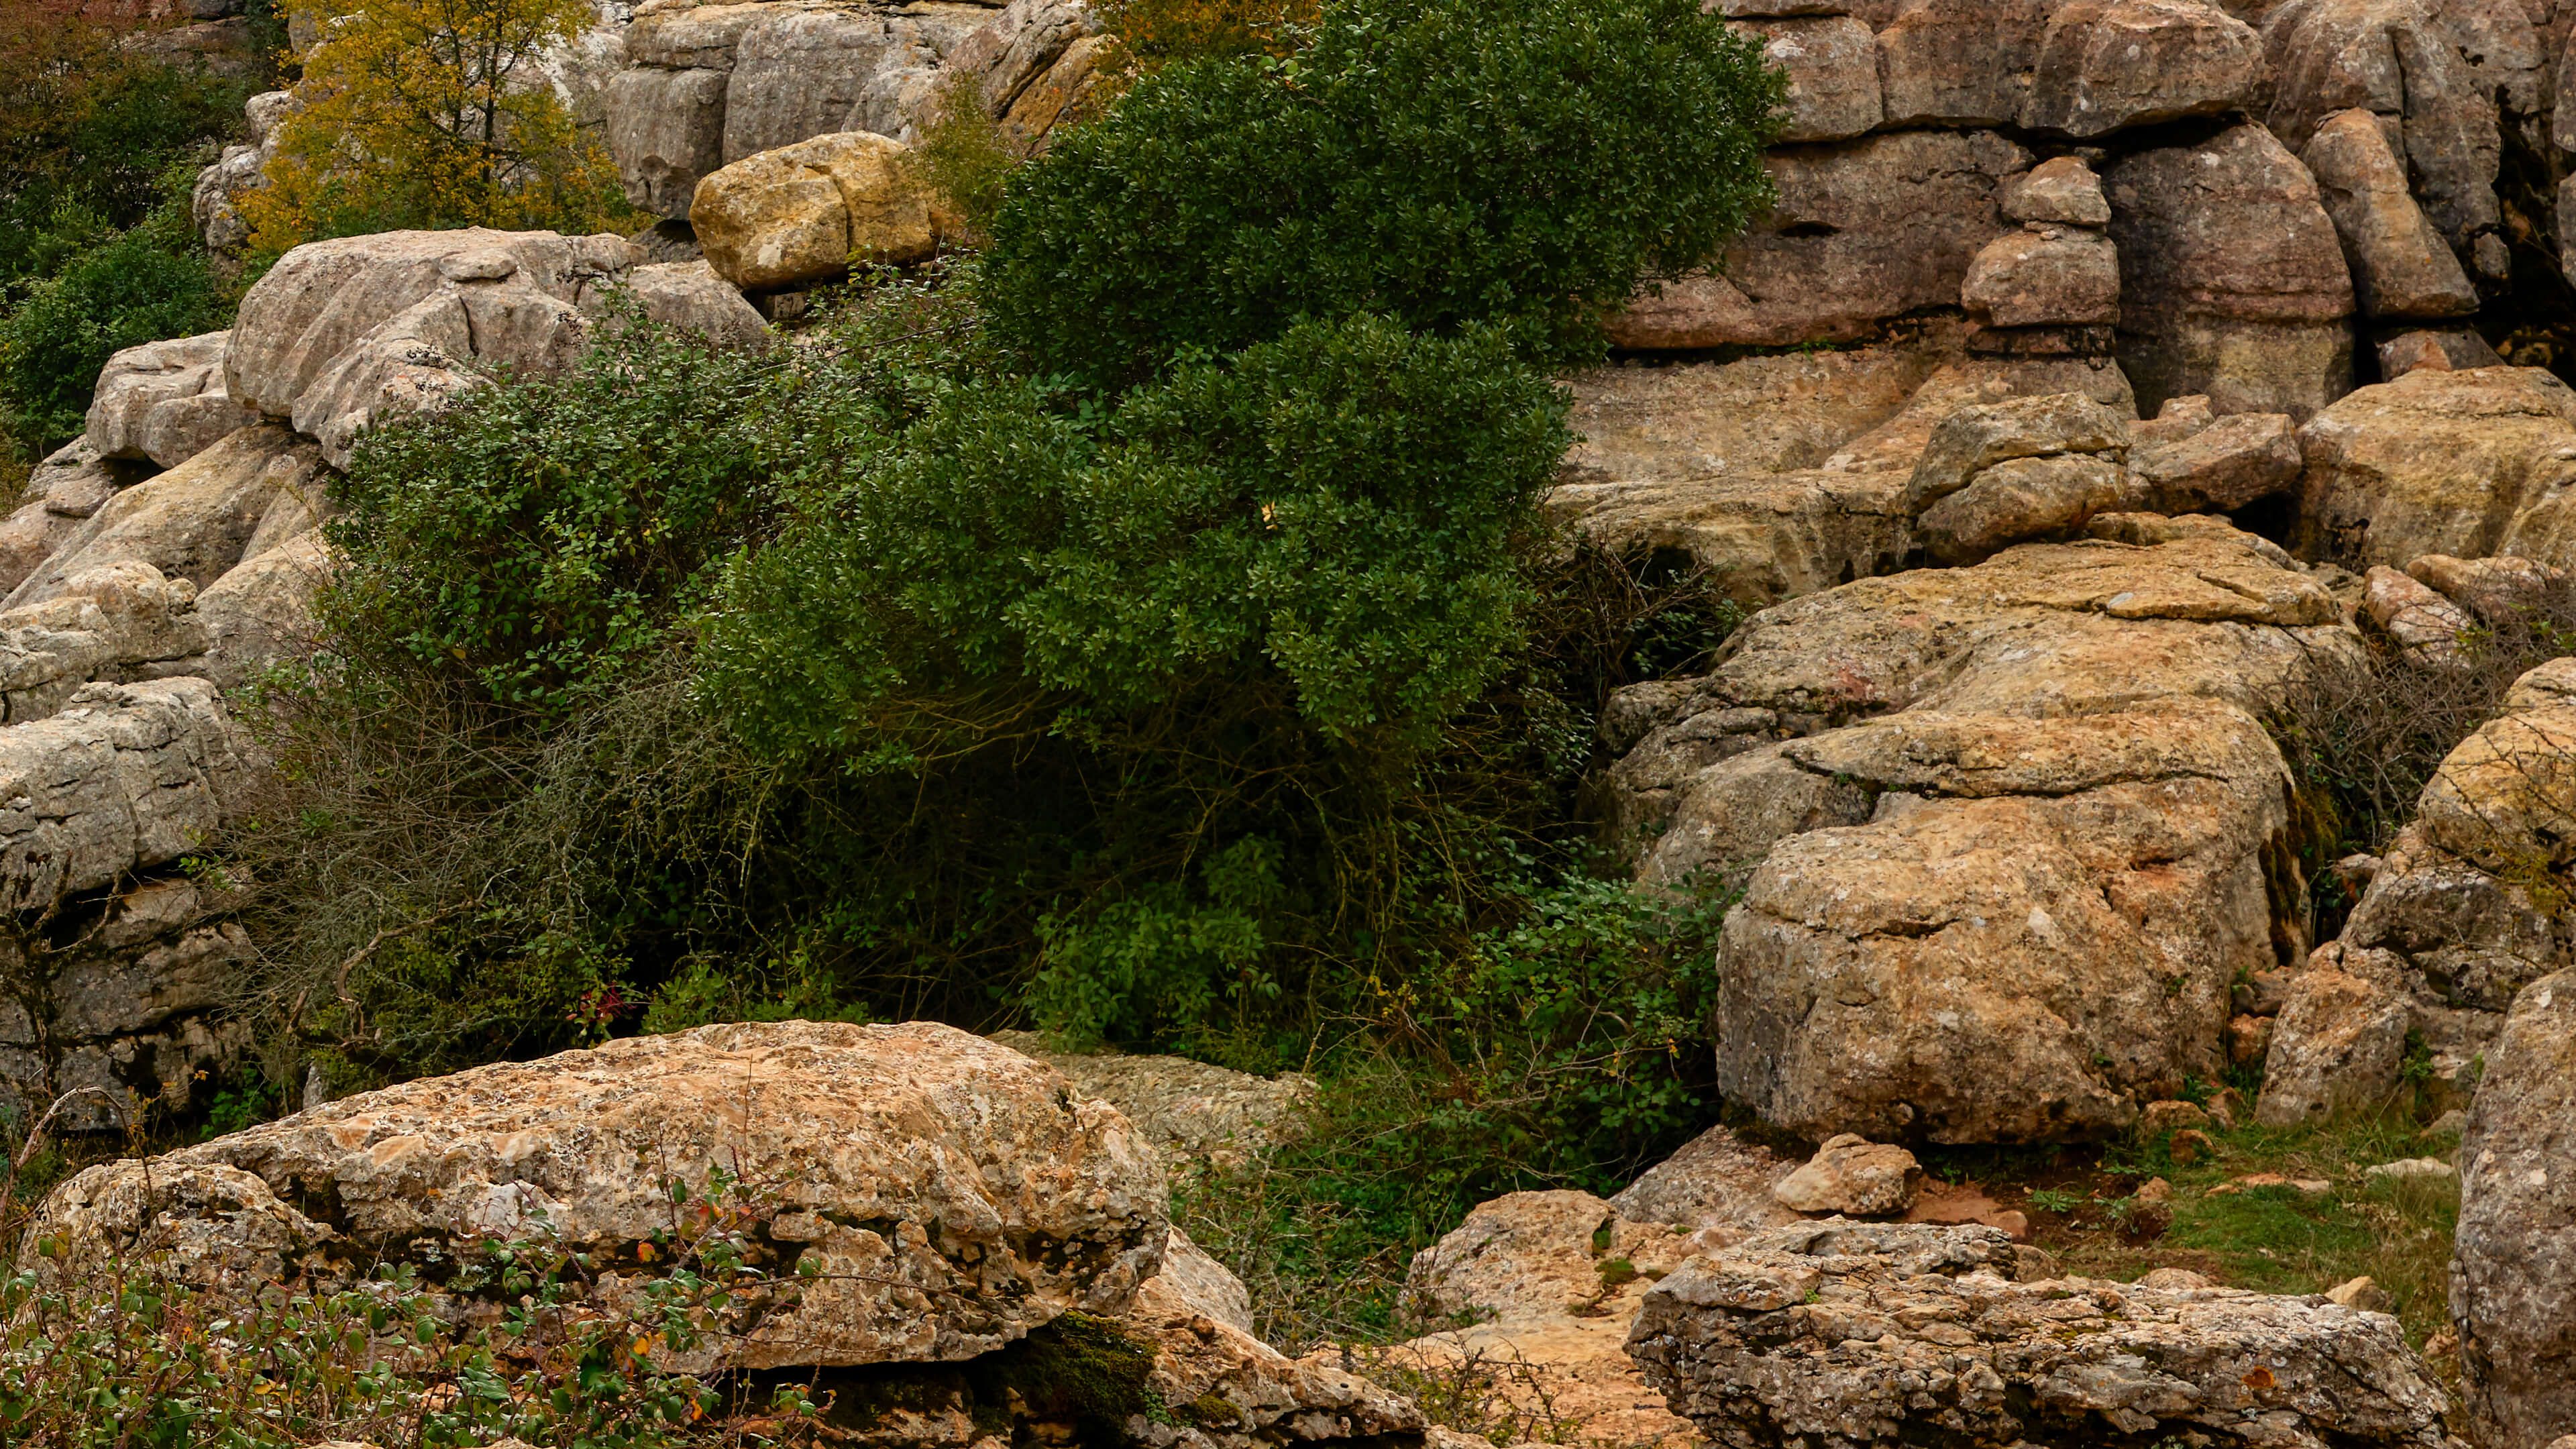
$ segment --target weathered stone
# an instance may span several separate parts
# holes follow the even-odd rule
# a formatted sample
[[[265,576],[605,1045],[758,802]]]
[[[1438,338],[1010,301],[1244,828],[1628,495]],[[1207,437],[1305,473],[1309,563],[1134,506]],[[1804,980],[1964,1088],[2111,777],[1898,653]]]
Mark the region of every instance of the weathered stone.
[[[940,49],[921,34],[920,24],[896,12],[778,7],[747,25],[734,48],[723,114],[723,156],[728,164],[824,135],[852,132],[888,133],[899,130],[908,119],[893,102],[904,72],[926,75],[938,65]]]
[[[56,552],[0,602],[0,609],[13,610],[62,596],[74,578],[108,565],[137,561],[204,590],[240,561],[267,514],[281,494],[319,489],[316,449],[273,424],[241,430],[179,467],[113,495],[65,538]]]
[[[1740,20],[1735,25],[1761,42],[1765,61],[1787,75],[1789,116],[1777,141],[1790,144],[1850,139],[1873,131],[1883,118],[1877,40],[1867,25],[1846,15]]]
[[[2363,613],[2400,645],[2402,651],[2427,663],[2451,664],[2461,660],[2461,636],[2474,626],[2466,613],[2433,590],[2404,573],[2376,564],[2366,573]]]
[[[772,338],[764,321],[739,290],[716,274],[709,262],[698,260],[638,266],[624,276],[622,284],[650,321],[686,333],[697,334],[723,347],[751,349],[764,345]]]
[[[2040,164],[2027,174],[2007,182],[2002,193],[2001,207],[2008,218],[2025,223],[2053,223],[2096,228],[2108,225],[2112,214],[2098,175],[2078,157],[2059,157]]]
[[[728,75],[724,70],[701,68],[669,70],[636,66],[619,72],[610,82],[606,142],[618,162],[629,202],[650,213],[667,218],[687,217],[698,180],[724,165],[724,121]]]
[[[84,437],[64,446],[35,465],[22,492],[20,505],[0,524],[0,588],[13,589],[52,557],[84,520],[147,469],[101,457]]]
[[[2307,144],[2303,159],[2318,183],[2321,198],[2342,239],[2362,316],[2377,319],[2439,319],[2472,315],[2478,308],[2478,294],[2449,247],[2425,218],[2408,188],[2407,172],[2371,113],[2353,108],[2328,117]]]
[[[2117,461],[2102,455],[2063,455],[2010,460],[1979,473],[1964,487],[1940,499],[1916,518],[1917,538],[1934,562],[1952,566],[1980,561],[2013,544],[2078,535],[2094,516],[2136,508],[2144,499]]]
[[[2403,998],[2362,978],[2331,970],[2312,970],[2301,977],[2275,1027],[2266,1059],[2263,1090],[2256,1104],[2256,1121],[2271,1127],[2298,1126],[2383,1107],[2398,1089],[2410,1016]]]
[[[2108,1432],[2145,1442],[2190,1435],[2216,1445],[2261,1446],[2326,1443],[2457,1449],[2443,1422],[2449,1400],[2407,1345],[2395,1319],[2312,1298],[2050,1278],[2043,1257],[1990,1228],[1828,1224],[1775,1231],[1684,1265],[1648,1294],[1628,1346],[1653,1384],[1714,1443],[1734,1449],[1793,1443],[1872,1446],[1914,1442],[1929,1432],[1956,1446],[2107,1442]]]
[[[2306,465],[2301,528],[2309,547],[2345,563],[2402,565],[2429,552],[2477,558],[2503,549],[2547,559],[2547,552],[2507,543],[2519,516],[2545,502],[2554,482],[2568,474],[2567,462],[2551,455],[2576,447],[2576,391],[2539,368],[2492,368],[2472,371],[2422,371],[2360,390],[2319,414],[2300,431]]]
[[[2377,344],[2377,351],[2383,380],[2392,381],[2416,369],[2462,370],[2503,365],[2503,359],[2481,335],[2466,327],[2403,330]]]
[[[1918,509],[1935,503],[1968,486],[1980,474],[2004,462],[2066,454],[2120,454],[2128,444],[2127,422],[2116,412],[2084,394],[2072,393],[2021,398],[1958,409],[1936,425],[1911,477],[1910,493]]]
[[[821,136],[735,162],[701,180],[690,218],[709,265],[727,281],[747,290],[780,290],[830,280],[846,274],[854,259],[905,264],[927,259],[937,248],[928,199],[903,164],[904,147],[874,133],[853,132]]]
[[[2553,596],[2566,587],[2566,572],[2530,559],[2509,556],[2468,560],[2435,553],[2417,558],[2406,565],[2406,572],[2488,623],[2510,623],[2548,606]]]
[[[232,402],[223,390],[222,360],[229,332],[219,332],[126,348],[112,356],[100,374],[86,421],[86,436],[99,457],[149,460],[165,467],[175,467],[241,426],[258,421],[257,414]]]
[[[2405,827],[2353,912],[2335,949],[2354,972],[2416,992],[2415,1028],[2421,1031],[2435,1024],[2424,1008],[2428,1004],[2469,1010],[2490,1017],[2505,1010],[2523,985],[2570,964],[2548,911],[2539,908],[2527,884],[2502,878],[2429,842],[2419,822]],[[2457,1053],[2463,1066],[2475,1056],[2473,1040]]]
[[[251,682],[274,663],[308,657],[320,641],[314,604],[334,569],[334,556],[316,530],[244,560],[196,597],[196,614],[206,633],[207,649],[200,671],[219,687],[229,690]]]
[[[0,730],[0,878],[0,904],[13,911],[41,910],[70,893],[103,888],[136,871],[167,864],[199,845],[224,820],[224,801],[243,767],[212,687],[203,680],[184,678],[133,684],[93,684],[78,690],[54,716]]]
[[[1920,1190],[1923,1173],[1913,1154],[1893,1144],[1874,1144],[1861,1137],[1847,1134],[1826,1139],[1813,1158],[1775,1185],[1772,1196],[1783,1206],[1807,1214],[1841,1214],[1864,1217],[1898,1214],[1912,1205]]]
[[[2020,121],[2047,30],[2049,5],[2043,0],[1909,0],[1879,35],[1886,121],[1888,127],[2013,125]]]
[[[2109,238],[2088,231],[2045,224],[1996,239],[1977,254],[1963,283],[1962,303],[1982,324],[2001,327],[2108,325],[2119,321],[2119,258]]]
[[[2270,547],[2217,521],[2122,515],[2093,524],[2117,537],[2013,549],[1974,569],[1922,571],[1858,583],[1772,609],[1743,625],[1710,678],[1669,683],[1611,709],[1634,746],[1612,773],[1613,792],[1636,791],[1636,817],[1672,822],[1648,849],[1641,878],[1672,883],[1759,856],[1719,942],[1718,1069],[1727,1096],[1800,1133],[1957,1141],[2048,1140],[2125,1129],[2142,1103],[2178,1096],[2184,1075],[2218,1076],[2232,979],[2304,952],[2295,924],[2277,916],[2266,880],[2288,819],[2283,768],[2256,719],[2320,658],[2346,657],[2355,644],[2329,591]],[[1741,719],[1759,744],[1690,773],[1686,754],[1660,774],[1630,768],[1665,756],[1702,724]],[[1800,801],[1796,780],[1852,799]]]
[[[2028,166],[2028,153],[1992,132],[1905,131],[1835,145],[1783,148],[1767,160],[1779,196],[1772,214],[1733,248],[1716,274],[1690,277],[1636,300],[1610,324],[1614,345],[1645,349],[1707,348],[1734,344],[1781,345],[1862,337],[1884,321],[1921,310],[1955,306],[1973,258],[2005,225],[1995,197],[2000,181]],[[1990,24],[1991,4],[1978,0],[1979,30]]]
[[[2469,1420],[2483,1443],[2507,1449],[2537,1449],[2576,1419],[2576,1256],[2576,973],[2560,973],[2523,990],[2487,1060],[2461,1145],[2461,1199],[2450,1288],[2451,1313],[2460,1333],[2463,1388]]]
[[[1205,1164],[1228,1165],[1293,1140],[1305,1131],[1304,1115],[1319,1091],[1313,1079],[1294,1072],[1269,1079],[1179,1057],[1051,1051],[1036,1033],[1002,1032],[993,1039],[1057,1069],[1079,1093],[1114,1106],[1174,1170]]]
[[[2576,861],[2576,659],[2559,659],[2530,670],[2506,695],[2502,714],[2458,745],[2436,770],[2418,802],[2418,821],[2428,844],[2504,875]]]
[[[2204,0],[2074,0],[2055,8],[2039,55],[2033,87],[2020,117],[2025,127],[2092,139],[2133,127],[2230,112],[2249,96],[2262,69],[2262,45],[2251,27]]]
[[[2261,126],[2236,126],[2202,145],[2151,149],[2123,158],[2105,173],[2122,270],[2120,359],[2148,411],[2175,395],[2206,394],[2221,412],[2282,411],[2302,421],[2351,389],[2352,285],[2337,233],[2304,166]]]
[[[1714,1227],[1746,1232],[1798,1222],[1799,1214],[1776,1201],[1772,1189],[1801,1164],[1747,1141],[1727,1127],[1713,1127],[1646,1172],[1608,1201],[1611,1209],[1631,1223],[1660,1223],[1687,1234]]]
[[[781,1207],[765,1236],[776,1272],[806,1261],[822,1271],[790,1302],[747,1296],[744,1331],[669,1361],[695,1370],[959,1361],[999,1348],[1068,1311],[1119,1314],[1160,1265],[1167,1234],[1161,1169],[1113,1109],[1074,1097],[1051,1069],[991,1043],[933,1024],[880,1027],[797,1022],[705,1028],[430,1079],[354,1097],[156,1159],[94,1166],[55,1191],[42,1208],[39,1232],[64,1250],[30,1265],[47,1274],[136,1259],[168,1232],[199,1244],[212,1288],[238,1290],[237,1262],[273,1281],[331,1285],[374,1266],[541,1231],[604,1267],[594,1292],[614,1302],[655,1271],[634,1250],[670,1219],[673,1186],[701,1188],[718,1168],[776,1188]],[[218,1216],[171,1185],[219,1176],[229,1199]],[[301,1218],[288,1202],[333,1204],[326,1221]]]
[[[2132,466],[2147,491],[2147,508],[2162,513],[2231,512],[2268,497],[2295,490],[2303,475],[2303,460],[2295,427],[2287,414],[2245,413],[2219,420],[2177,441],[2133,454]]]

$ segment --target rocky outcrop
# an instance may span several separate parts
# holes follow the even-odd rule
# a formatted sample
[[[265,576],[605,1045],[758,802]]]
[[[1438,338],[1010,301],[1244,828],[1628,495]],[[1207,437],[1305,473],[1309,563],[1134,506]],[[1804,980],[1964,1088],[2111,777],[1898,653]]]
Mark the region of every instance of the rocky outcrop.
[[[2576,1424],[2576,1232],[2576,973],[2562,973],[2537,982],[2521,993],[2487,1060],[2461,1147],[2461,1203],[2451,1281],[2451,1309],[2460,1334],[2464,1398],[2481,1443],[2501,1449],[2541,1449]]]
[[[163,468],[176,467],[237,429],[259,420],[257,414],[229,399],[221,368],[230,332],[217,332],[125,349],[113,355],[100,374],[86,421],[85,435],[97,457],[149,461]]]
[[[2564,482],[2576,478],[2576,391],[2540,368],[2488,368],[2465,371],[2425,369],[2354,393],[2310,420],[2299,434],[2305,465],[2300,527],[2303,548],[2357,566],[2383,564],[2398,568],[2427,553],[2476,558],[2506,551],[2560,562],[2544,544],[2557,538]]]
[[[384,1262],[418,1261],[492,1239],[544,1236],[601,1264],[597,1292],[613,1299],[656,1271],[635,1247],[670,1222],[673,1187],[704,1190],[719,1168],[777,1197],[765,1238],[776,1271],[813,1264],[795,1297],[765,1304],[752,1292],[738,1336],[714,1339],[696,1369],[961,1361],[999,1348],[1066,1312],[1121,1313],[1160,1266],[1167,1232],[1161,1167],[1113,1109],[1073,1097],[1050,1069],[1006,1049],[945,1027],[792,1024],[713,1027],[430,1079],[347,1099],[147,1162],[129,1160],[85,1170],[46,1200],[37,1231],[61,1250],[30,1265],[47,1274],[113,1260],[131,1266],[171,1252],[173,1270],[221,1293],[277,1282],[338,1283]],[[212,1215],[186,1184],[219,1181],[230,1204]]]
[[[865,132],[824,135],[754,155],[716,171],[699,181],[691,221],[709,266],[726,281],[751,292],[802,288],[843,277],[854,263],[912,264],[925,260],[937,249],[929,197],[904,164],[905,147],[886,137]]]
[[[1174,1056],[1050,1050],[1036,1033],[1009,1031],[995,1034],[994,1040],[1041,1061],[1062,1074],[1077,1092],[1113,1105],[1164,1158],[1174,1173],[1201,1166],[1231,1167],[1301,1136],[1306,1128],[1304,1116],[1320,1090],[1313,1078],[1294,1073],[1267,1078]]]
[[[2357,647],[2328,589],[2269,545],[2213,520],[2111,515],[2080,543],[2019,546],[1973,569],[1921,571],[1857,583],[1769,610],[1741,627],[1714,674],[1624,690],[1605,713],[1614,824],[1643,842],[1639,880],[1661,888],[1744,871],[1748,883],[1718,945],[1717,1071],[1727,1097],[1800,1134],[1945,1141],[2054,1140],[2121,1130],[2144,1103],[2178,1096],[2184,1075],[2219,1076],[2232,980],[2304,955],[2298,891],[2273,892],[2289,864],[2287,776],[2259,720],[2316,661]]]
[[[2250,96],[2262,74],[2261,44],[2253,29],[2206,0],[2072,0],[2054,7],[2038,57],[2032,88],[2019,117],[2024,127],[2089,139],[2132,128],[2233,111]]]
[[[2154,1288],[2058,1277],[2050,1262],[1992,1229],[1827,1223],[1767,1233],[1684,1264],[1646,1295],[1628,1349],[1675,1410],[1718,1446],[1950,1444],[2001,1448],[2031,1442],[2386,1445],[2457,1449],[2444,1421],[2449,1400],[2391,1318],[2327,1301],[2214,1288]]]
[[[1936,427],[1908,485],[1916,535],[1934,562],[1953,565],[1977,562],[2014,543],[2079,533],[2094,515],[2126,511],[2140,503],[2125,467],[2129,431],[2124,418],[2081,394],[2060,394],[1958,409]]]

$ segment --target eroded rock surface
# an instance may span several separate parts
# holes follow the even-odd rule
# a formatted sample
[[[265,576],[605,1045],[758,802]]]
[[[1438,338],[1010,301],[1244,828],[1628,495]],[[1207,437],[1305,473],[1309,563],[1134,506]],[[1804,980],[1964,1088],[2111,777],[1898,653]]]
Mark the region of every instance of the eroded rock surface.
[[[2523,990],[2490,1054],[2460,1149],[2462,1197],[2451,1283],[2451,1309],[2460,1331],[2464,1392],[2471,1420],[2486,1445],[2539,1449],[2576,1420],[2576,1252],[2576,973],[2560,973]]]
[[[2213,1288],[2165,1289],[2057,1277],[2045,1258],[1990,1228],[1826,1223],[1768,1233],[1685,1264],[1647,1294],[1628,1348],[1674,1408],[1719,1446],[1952,1444],[2001,1448],[2028,1443],[2153,1443],[2162,1438],[2241,1446],[2316,1445],[2458,1447],[2443,1423],[2449,1400],[2390,1318],[2326,1301]]]

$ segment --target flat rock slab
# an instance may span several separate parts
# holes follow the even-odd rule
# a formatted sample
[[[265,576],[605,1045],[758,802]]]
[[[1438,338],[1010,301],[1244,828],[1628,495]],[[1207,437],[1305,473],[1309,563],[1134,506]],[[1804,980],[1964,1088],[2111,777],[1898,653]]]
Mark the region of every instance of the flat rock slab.
[[[764,1267],[784,1275],[803,1262],[820,1271],[791,1302],[748,1298],[740,1335],[712,1338],[698,1370],[960,1361],[1001,1347],[1067,1311],[1118,1314],[1159,1266],[1168,1228],[1161,1166],[1114,1109],[1075,1096],[1055,1071],[1005,1048],[947,1027],[793,1023],[712,1027],[484,1068],[368,1093],[163,1157],[95,1166],[56,1189],[33,1233],[60,1251],[28,1263],[48,1273],[169,1257],[176,1270],[219,1291],[253,1291],[266,1282],[342,1283],[382,1262],[425,1262],[484,1242],[545,1237],[597,1260],[601,1295],[629,1294],[656,1270],[637,1247],[675,1224],[674,1185],[703,1192],[720,1168],[776,1202]]]
[[[1829,1223],[1768,1233],[1687,1263],[1648,1293],[1627,1345],[1653,1384],[1714,1443],[1732,1449],[1841,1449],[1933,1443],[1977,1449],[2033,1444],[2142,1445],[2173,1442],[2283,1449],[2327,1445],[2457,1449],[2443,1422],[2450,1403],[2392,1319],[2325,1300],[2215,1289],[2162,1289],[2056,1277],[2044,1258],[1991,1228]]]

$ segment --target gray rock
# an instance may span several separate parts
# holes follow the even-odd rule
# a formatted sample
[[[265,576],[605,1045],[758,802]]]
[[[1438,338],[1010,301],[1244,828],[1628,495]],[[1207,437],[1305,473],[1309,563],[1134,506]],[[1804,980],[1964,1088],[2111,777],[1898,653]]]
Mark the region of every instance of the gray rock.
[[[2460,1335],[2463,1386],[2469,1418],[2482,1443],[2502,1449],[2539,1449],[2576,1420],[2576,1281],[2576,973],[2561,972],[2523,990],[2486,1062],[2461,1146],[2461,1199],[2449,1300]]]
[[[2294,423],[2286,414],[2244,413],[2222,419],[2180,440],[2133,454],[2132,467],[2147,491],[2147,508],[2161,513],[2230,512],[2260,500],[2297,489],[2302,477],[2303,460]]]
[[[2256,1120],[2266,1126],[2287,1127],[2326,1121],[2341,1115],[2376,1110],[2386,1105],[2399,1087],[2410,1017],[2404,997],[2361,977],[2330,970],[2311,970],[2298,978],[2276,1026],[2266,1060],[2263,1089],[2256,1105]]]
[[[99,457],[148,460],[164,467],[175,467],[236,429],[258,421],[258,414],[233,402],[225,393],[221,367],[229,332],[218,332],[127,348],[113,355],[100,373],[86,420],[86,437]]]
[[[1771,1190],[1800,1164],[1748,1141],[1726,1127],[1713,1127],[1640,1176],[1609,1201],[1610,1208],[1626,1221],[1663,1224],[1688,1234],[1713,1225],[1750,1231],[1799,1222],[1799,1214],[1778,1204]]]
[[[1897,1145],[1872,1143],[1856,1135],[1845,1134],[1826,1139],[1812,1159],[1782,1179],[1773,1189],[1774,1200],[1793,1211],[1815,1215],[1840,1214],[1861,1217],[1881,1216],[1902,1212],[1912,1205],[1920,1189],[1923,1171],[1912,1153]]]
[[[0,904],[16,912],[40,909],[71,893],[102,888],[134,872],[168,864],[204,841],[225,817],[223,804],[243,767],[212,686],[203,680],[184,678],[132,684],[92,684],[75,692],[59,714],[0,733]]]
[[[1231,1166],[1302,1136],[1318,1089],[1313,1079],[1293,1072],[1271,1079],[1173,1056],[1067,1052],[1050,1048],[1037,1033],[1005,1031],[992,1038],[1060,1071],[1077,1092],[1115,1107],[1174,1170],[1204,1165]]]
[[[2000,201],[2005,215],[2014,221],[2052,223],[2097,228],[2108,225],[2112,214],[2098,175],[2080,157],[2054,157],[2023,176],[2006,182]]]
[[[62,596],[73,578],[105,566],[138,561],[173,579],[186,579],[202,593],[241,560],[280,495],[319,489],[317,450],[278,426],[264,425],[241,430],[179,467],[117,493],[68,535],[57,552],[0,601],[0,609],[13,610]]]
[[[607,143],[619,165],[629,202],[647,212],[667,218],[686,218],[697,181],[724,165],[725,98],[729,79],[726,71],[706,68],[664,69],[632,66],[611,79],[607,99]]]
[[[1674,1409],[1725,1449],[1800,1444],[1846,1449],[1934,1441],[1967,1449],[2027,1444],[2186,1441],[2248,1448],[2322,1444],[2459,1449],[2443,1423],[2449,1400],[2391,1318],[2312,1298],[2216,1289],[2154,1288],[2051,1276],[2045,1257],[1990,1228],[1828,1224],[1770,1232],[1685,1264],[1650,1291],[1629,1338],[1629,1351]]]

